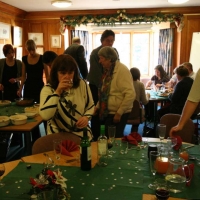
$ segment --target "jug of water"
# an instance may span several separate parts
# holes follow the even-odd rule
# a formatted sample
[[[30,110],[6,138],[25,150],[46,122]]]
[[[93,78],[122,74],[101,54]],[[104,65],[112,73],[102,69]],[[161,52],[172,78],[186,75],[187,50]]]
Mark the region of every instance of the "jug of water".
[[[186,186],[186,183],[190,181],[191,177],[190,173],[191,174],[189,166],[185,164],[185,162],[182,158],[178,157],[173,157],[169,158],[169,163],[167,172],[165,178],[167,182],[168,187],[171,192],[176,193],[182,192]],[[187,177],[185,173],[185,168],[188,168],[188,172]]]

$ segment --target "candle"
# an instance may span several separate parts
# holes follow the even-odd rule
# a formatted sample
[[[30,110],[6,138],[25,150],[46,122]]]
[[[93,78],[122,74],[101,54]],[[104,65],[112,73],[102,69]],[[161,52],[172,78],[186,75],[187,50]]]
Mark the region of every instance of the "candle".
[[[155,168],[157,172],[157,173],[164,174],[167,172],[168,168],[169,162],[167,157],[158,157],[156,160],[155,164]]]

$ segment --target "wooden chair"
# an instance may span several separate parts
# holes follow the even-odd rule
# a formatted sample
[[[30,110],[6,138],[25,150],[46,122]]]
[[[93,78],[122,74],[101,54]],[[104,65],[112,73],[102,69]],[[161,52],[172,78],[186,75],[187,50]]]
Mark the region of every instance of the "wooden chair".
[[[144,122],[145,120],[145,119],[142,113],[142,108],[140,104],[137,100],[134,100],[133,105],[132,111],[131,112],[128,118],[127,123],[128,124],[134,125],[138,125]]]
[[[37,139],[34,143],[32,149],[32,154],[36,154],[45,152],[54,150],[53,149],[53,140],[56,139],[66,140],[70,140],[74,142],[79,145],[80,143],[80,138],[77,136],[71,133],[63,132],[59,132],[61,133],[58,133],[47,135]]]
[[[194,131],[195,127],[193,122],[190,118],[186,123],[181,131],[177,132],[177,136],[178,134],[182,139],[183,143],[184,142],[192,143],[193,141]],[[177,125],[179,121],[181,115],[177,114],[167,114],[163,116],[162,116],[159,123],[167,125],[166,126],[166,133],[165,138],[169,137],[169,133],[171,128]]]

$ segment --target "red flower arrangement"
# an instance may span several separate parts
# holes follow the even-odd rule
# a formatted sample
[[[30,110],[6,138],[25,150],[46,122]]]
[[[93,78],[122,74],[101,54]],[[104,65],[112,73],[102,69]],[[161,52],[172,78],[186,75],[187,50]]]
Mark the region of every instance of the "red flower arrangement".
[[[68,194],[66,190],[67,186],[65,182],[67,179],[62,176],[62,172],[58,169],[57,171],[53,171],[47,168],[44,168],[41,173],[36,176],[36,178],[30,177],[30,184],[32,185],[32,189],[30,190],[30,194],[38,194],[45,191],[55,191],[56,199],[63,199],[65,196],[65,199],[70,200],[70,194]]]

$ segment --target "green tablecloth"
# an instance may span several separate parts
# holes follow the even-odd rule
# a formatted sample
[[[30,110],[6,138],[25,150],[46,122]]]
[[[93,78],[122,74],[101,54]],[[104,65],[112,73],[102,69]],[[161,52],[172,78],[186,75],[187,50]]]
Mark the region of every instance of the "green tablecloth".
[[[147,148],[139,150],[130,150],[127,155],[119,155],[119,147],[115,147],[116,153],[109,159],[108,166],[104,167],[95,166],[91,171],[83,171],[78,167],[61,167],[64,177],[68,179],[67,184],[67,190],[71,196],[71,200],[76,200],[80,199],[89,200],[122,200],[141,200],[143,192],[144,193],[154,194],[154,192],[148,188],[148,185],[152,179],[152,176],[149,169],[149,162],[147,156]],[[0,189],[0,200],[7,200],[30,199],[28,193],[31,187],[29,183],[29,177],[33,177],[41,171],[44,165],[40,164],[31,164],[31,169],[26,169],[26,163],[21,162],[16,168],[3,179],[3,181],[6,185]],[[191,185],[186,188],[184,192],[177,194],[170,194],[174,197],[180,197],[190,199],[200,199],[200,194],[199,190],[200,182],[200,167],[195,164],[195,170]],[[200,157],[199,145],[190,149],[190,153]]]
[[[19,113],[24,113],[25,111],[24,112],[25,107],[23,106],[17,106],[15,102],[12,102],[11,105],[5,106],[0,106],[0,116],[9,116],[17,114],[15,113],[21,114]],[[33,118],[28,118],[27,120],[27,124],[28,122],[32,122],[37,121]],[[12,125],[11,122],[10,125]]]

